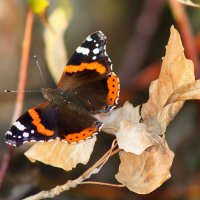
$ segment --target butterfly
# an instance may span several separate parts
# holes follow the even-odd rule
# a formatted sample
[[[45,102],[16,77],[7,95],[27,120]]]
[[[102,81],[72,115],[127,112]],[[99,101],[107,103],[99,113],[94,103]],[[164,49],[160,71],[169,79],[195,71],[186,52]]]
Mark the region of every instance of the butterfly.
[[[100,30],[87,37],[85,41],[79,46],[69,60],[59,81],[56,88],[42,88],[41,91],[45,100],[38,105],[28,110],[15,121],[5,135],[7,143],[14,146],[18,146],[28,142],[45,142],[58,138],[63,141],[71,144],[80,142],[89,139],[99,132],[103,124],[92,115],[99,113],[105,113],[111,111],[117,104],[119,97],[120,86],[119,79],[112,70],[112,63],[106,52],[106,48],[107,38]]]

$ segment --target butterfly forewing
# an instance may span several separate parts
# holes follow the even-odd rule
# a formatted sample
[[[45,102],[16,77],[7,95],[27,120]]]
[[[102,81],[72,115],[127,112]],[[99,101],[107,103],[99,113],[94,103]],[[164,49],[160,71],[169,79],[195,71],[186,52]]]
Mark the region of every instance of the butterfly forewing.
[[[115,94],[112,102],[108,100],[110,94],[113,95],[109,85],[110,84],[108,80],[112,73],[112,63],[106,52],[106,46],[107,40],[105,35],[101,32],[96,32],[91,35],[87,37],[85,41],[77,48],[75,52],[70,59],[58,84],[58,88],[60,88],[65,91],[72,91],[72,95],[79,99],[85,108],[86,107],[89,111],[96,113],[101,112],[107,112],[111,107],[115,106],[116,102],[114,101],[118,98],[119,88],[119,80],[114,85],[115,89],[114,92]],[[108,105],[110,107],[108,110]]]

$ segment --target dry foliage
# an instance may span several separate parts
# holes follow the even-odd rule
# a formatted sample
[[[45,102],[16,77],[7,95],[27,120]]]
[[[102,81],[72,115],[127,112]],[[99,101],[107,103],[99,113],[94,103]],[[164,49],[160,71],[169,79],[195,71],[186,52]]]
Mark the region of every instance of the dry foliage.
[[[139,194],[146,194],[153,191],[169,178],[171,177],[169,170],[171,166],[174,157],[174,153],[170,150],[165,140],[160,139],[160,143],[148,148],[139,156],[132,153],[128,153],[124,151],[120,152],[120,157],[121,163],[119,167],[119,172],[116,176],[116,178],[119,182],[123,184],[130,190]]]
[[[174,119],[175,116],[181,108],[183,106],[184,100],[165,106],[168,99],[172,94],[175,90],[187,84],[194,82],[195,78],[194,77],[194,67],[192,61],[185,58],[184,51],[180,37],[180,36],[176,29],[173,26],[171,29],[171,34],[168,43],[166,47],[166,53],[162,63],[161,70],[159,77],[157,80],[151,83],[149,93],[149,100],[143,105],[142,112],[142,117],[149,130],[158,134],[162,134],[165,132],[166,128],[170,121]]]
[[[200,7],[200,2],[195,3],[195,0],[194,2],[190,0],[176,0],[179,2],[186,5],[196,7]]]
[[[169,98],[166,104],[167,105],[178,101],[189,100],[200,100],[200,80],[197,80],[189,84],[184,85],[173,92],[173,93]]]
[[[77,163],[87,164],[88,161],[93,150],[95,142],[96,142],[96,137],[93,137],[93,138],[84,142],[79,143],[72,145],[63,142],[59,140],[56,140],[45,143],[39,143],[39,142],[33,145],[25,154],[32,162],[39,161],[52,166],[61,168],[67,171],[69,171],[76,167]]]
[[[56,9],[52,12],[48,18],[48,25],[45,26],[44,34],[43,35],[45,47],[45,54],[48,65],[49,71],[50,71],[53,78],[54,78],[55,82],[58,82],[59,78],[60,78],[67,59],[67,54],[65,46],[64,37],[65,32],[68,27],[71,18],[72,12],[70,2],[67,0],[62,0],[58,1]]]

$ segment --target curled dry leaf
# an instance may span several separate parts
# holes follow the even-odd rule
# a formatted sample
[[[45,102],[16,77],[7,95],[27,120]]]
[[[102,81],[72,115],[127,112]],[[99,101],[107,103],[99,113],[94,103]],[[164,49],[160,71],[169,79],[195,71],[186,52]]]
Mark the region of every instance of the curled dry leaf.
[[[69,171],[75,168],[78,163],[87,164],[88,161],[93,150],[96,139],[96,137],[93,137],[93,138],[83,142],[75,144],[68,144],[63,142],[59,140],[49,141],[51,142],[40,143],[38,142],[31,147],[26,153],[25,151],[25,156],[29,158],[32,162],[39,161],[52,166],[61,168],[67,171]]]
[[[200,80],[196,80],[195,82],[188,84],[185,85],[179,88],[172,93],[172,95],[171,95],[166,103],[166,105],[179,101],[190,100],[200,100]]]
[[[148,102],[144,104],[141,111],[142,115],[143,121],[147,126],[148,130],[155,133],[159,134],[159,135],[165,132],[166,128],[169,123],[175,116],[183,105],[184,101],[181,101],[165,106],[168,99],[175,90],[183,85],[192,83],[195,80],[194,75],[194,67],[192,61],[185,58],[184,51],[180,37],[178,31],[172,26],[170,30],[171,34],[168,43],[166,47],[166,53],[162,63],[161,70],[159,77],[159,79],[151,83],[149,94],[149,98]]]
[[[133,123],[138,123],[141,117],[140,118],[139,110],[139,106],[137,107],[135,107],[128,101],[124,103],[123,107],[118,108],[112,111],[112,112],[95,115],[96,118],[100,120],[103,124],[102,130],[106,132],[107,133],[113,134],[115,135],[117,131],[118,131],[120,127],[120,123],[122,120],[126,120]]]
[[[148,102],[143,105],[141,112],[144,125],[137,130],[137,135],[133,130],[138,128],[138,124],[127,125],[127,123],[121,123],[120,131],[116,135],[121,137],[118,139],[119,146],[124,150],[120,155],[121,163],[119,167],[119,171],[116,177],[119,182],[123,184],[131,190],[137,193],[144,194],[150,193],[158,187],[171,176],[169,171],[174,157],[174,153],[169,148],[165,140],[164,136],[160,137],[166,130],[166,128],[169,123],[175,116],[178,112],[186,99],[193,98],[199,98],[198,90],[199,86],[199,81],[194,82],[194,69],[192,61],[186,59],[183,50],[183,48],[180,37],[177,31],[174,27],[171,27],[171,34],[166,49],[166,54],[163,60],[160,74],[158,80],[152,82],[149,91],[150,96]],[[138,141],[140,145],[138,149],[141,154],[137,155],[138,152],[133,152],[136,150],[130,145],[138,146],[137,141]],[[131,138],[135,133],[138,137],[133,139],[137,140],[134,144]],[[123,137],[128,137],[130,141],[127,140],[127,145],[122,138]],[[122,128],[127,129],[126,136]],[[171,102],[171,104],[167,105],[165,104]],[[132,136],[128,134],[132,132]],[[143,139],[145,144],[143,147]],[[149,148],[145,149],[149,144]]]
[[[121,163],[119,167],[119,171],[116,175],[116,179],[121,183],[125,185],[128,189],[139,194],[146,194],[151,192],[157,188],[171,176],[169,170],[171,166],[174,157],[174,153],[170,150],[165,140],[160,138],[160,143],[148,148],[139,156],[134,154],[123,151],[120,153],[120,157]]]
[[[69,24],[71,17],[72,12],[69,0],[60,0],[56,3],[58,4],[54,11],[51,14],[48,19],[49,26],[45,26],[45,28],[43,38],[44,38],[45,48],[45,55],[47,60],[49,71],[50,69],[51,74],[55,81],[57,83],[62,73],[63,69],[66,64],[67,60],[67,53],[65,48],[64,39],[64,34]]]
[[[196,7],[200,7],[200,1],[199,4],[192,2],[194,1],[188,0],[176,0],[179,2],[186,5]]]
[[[120,125],[120,129],[119,130],[116,134],[116,136],[119,147],[120,148],[127,152],[133,153],[137,155],[140,155],[144,150],[153,145],[156,143],[156,140],[158,136],[154,135],[146,130],[146,128],[145,124],[140,123],[134,124],[132,122],[128,121],[122,121]]]

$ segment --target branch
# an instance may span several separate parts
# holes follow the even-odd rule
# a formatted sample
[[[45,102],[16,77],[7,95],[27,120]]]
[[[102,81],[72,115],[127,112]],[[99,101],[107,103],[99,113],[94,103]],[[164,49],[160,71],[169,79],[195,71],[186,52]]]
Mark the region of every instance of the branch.
[[[26,83],[27,71],[28,67],[29,57],[30,48],[32,32],[33,20],[33,14],[31,10],[29,8],[26,18],[25,31],[22,46],[21,62],[20,67],[19,80],[18,87],[18,91],[16,99],[14,111],[12,119],[12,122],[14,122],[21,113],[22,112],[24,97],[24,91],[23,93]],[[8,167],[10,163],[11,157],[13,151],[13,147],[11,146],[7,146],[7,150],[4,155],[2,162],[2,164],[0,170],[0,189],[2,185],[7,172]]]
[[[187,55],[194,63],[195,69],[195,73],[198,80],[200,77],[200,63],[199,65],[198,55],[196,47],[194,43],[193,35],[192,33],[190,24],[185,10],[183,5],[174,0],[169,0],[169,4],[174,18],[178,26],[182,36],[185,49]]]
[[[114,140],[110,149],[95,163],[94,163],[92,167],[91,167],[87,170],[80,176],[77,179],[73,180],[69,180],[63,185],[57,186],[54,188],[48,191],[43,191],[39,193],[32,196],[28,197],[22,200],[38,200],[46,198],[52,198],[59,195],[59,194],[72,188],[74,188],[81,184],[96,184],[109,186],[118,187],[122,187],[122,185],[105,183],[97,182],[93,182],[89,181],[87,182],[83,182],[84,180],[89,179],[91,175],[96,174],[97,174],[104,165],[108,160],[110,157],[116,154],[117,154],[119,149],[116,149],[117,145],[117,144],[116,140]],[[115,151],[115,154],[114,153]]]
[[[79,183],[82,184],[92,184],[105,186],[118,187],[126,187],[124,185],[120,184],[114,184],[101,182],[87,181]]]

